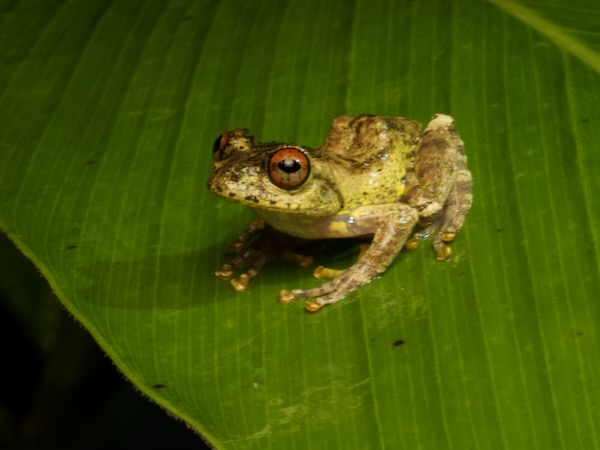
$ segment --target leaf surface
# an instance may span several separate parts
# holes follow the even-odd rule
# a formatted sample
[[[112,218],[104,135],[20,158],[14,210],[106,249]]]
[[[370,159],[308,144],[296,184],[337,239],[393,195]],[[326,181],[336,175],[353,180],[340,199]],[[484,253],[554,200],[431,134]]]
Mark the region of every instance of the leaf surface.
[[[85,326],[122,371],[144,393],[199,431],[218,449],[496,448],[599,449],[600,355],[599,253],[600,81],[600,7],[596,2],[440,1],[206,1],[3,0],[0,9],[0,227],[39,268],[69,311]],[[211,197],[205,187],[211,164],[210,143],[224,130],[248,126],[262,141],[277,140],[319,145],[336,115],[366,113],[411,117],[425,122],[436,112],[452,113],[465,143],[474,180],[474,205],[448,263],[438,263],[427,241],[417,250],[404,252],[380,279],[315,315],[305,314],[301,304],[281,305],[275,300],[279,289],[318,285],[309,272],[289,264],[272,264],[240,295],[212,274],[225,260],[226,246],[251,220],[249,212]],[[318,260],[344,267],[352,262],[355,249],[334,248],[316,255]]]

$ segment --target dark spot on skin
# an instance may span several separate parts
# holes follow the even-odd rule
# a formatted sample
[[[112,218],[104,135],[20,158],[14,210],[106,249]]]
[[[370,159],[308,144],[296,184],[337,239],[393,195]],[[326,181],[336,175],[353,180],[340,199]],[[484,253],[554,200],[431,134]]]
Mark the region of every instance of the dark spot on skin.
[[[275,200],[270,200],[270,202],[269,200],[270,204],[274,205],[278,202]]]
[[[78,248],[78,245],[74,244],[70,244],[72,245],[67,245],[65,248],[69,250],[70,250]]]
[[[231,193],[231,192],[227,195],[231,198],[235,197],[236,194],[235,193]]]
[[[258,203],[258,200],[256,196],[252,195],[248,196],[245,197],[245,198],[247,201],[251,201],[257,203]]]
[[[87,166],[88,166],[92,165],[96,162],[94,161],[90,160],[92,161],[88,161],[84,164]]]
[[[167,387],[163,384],[157,384],[153,385],[153,388],[161,389]]]
[[[405,341],[403,340],[398,340],[393,343],[393,346],[400,346],[404,345]]]

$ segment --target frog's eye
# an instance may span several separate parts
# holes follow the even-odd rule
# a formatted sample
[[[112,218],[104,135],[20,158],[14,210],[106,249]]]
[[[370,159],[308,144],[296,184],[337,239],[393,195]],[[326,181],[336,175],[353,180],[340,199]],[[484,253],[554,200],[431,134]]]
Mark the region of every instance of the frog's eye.
[[[268,170],[269,176],[272,182],[280,188],[288,190],[295,189],[303,185],[309,177],[310,171],[310,162],[306,154],[297,148],[282,148],[273,153],[269,159]]]
[[[230,134],[229,132],[225,132],[216,138],[213,144],[212,148],[213,156],[216,161],[221,161],[223,157],[224,150],[229,140]]]

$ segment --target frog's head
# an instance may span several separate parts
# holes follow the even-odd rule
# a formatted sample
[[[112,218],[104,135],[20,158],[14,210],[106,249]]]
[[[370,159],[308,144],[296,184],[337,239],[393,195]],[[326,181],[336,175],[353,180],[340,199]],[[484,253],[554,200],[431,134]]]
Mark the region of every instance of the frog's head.
[[[314,216],[328,216],[340,210],[341,204],[339,193],[316,168],[318,156],[311,154],[310,148],[280,143],[258,143],[247,129],[236,129],[222,134],[216,140],[213,146],[214,163],[208,185],[209,190],[223,199],[247,205],[253,209]]]

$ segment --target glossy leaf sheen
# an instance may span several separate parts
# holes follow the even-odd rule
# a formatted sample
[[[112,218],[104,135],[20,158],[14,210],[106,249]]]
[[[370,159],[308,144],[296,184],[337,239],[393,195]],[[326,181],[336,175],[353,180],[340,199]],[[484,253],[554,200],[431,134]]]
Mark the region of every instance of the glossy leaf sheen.
[[[38,266],[68,310],[76,316],[139,389],[199,431],[219,449],[442,449],[581,449],[600,448],[599,248],[600,86],[600,7],[597,1],[547,2],[495,1],[288,1],[0,0],[0,227]],[[426,121],[435,112],[452,113],[464,140],[475,182],[474,205],[448,263],[438,263],[429,244],[402,254],[382,278],[313,316],[304,312],[302,304],[280,305],[276,300],[278,289],[315,286],[309,271],[287,264],[273,264],[241,295],[213,276],[214,269],[224,262],[227,245],[252,219],[246,209],[214,199],[205,189],[214,138],[230,128],[249,127],[259,139],[319,145],[335,115],[363,113],[404,116]],[[334,246],[329,255],[317,251],[317,260],[341,267],[349,265],[356,254]]]

